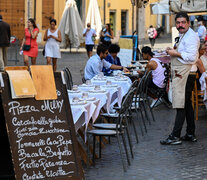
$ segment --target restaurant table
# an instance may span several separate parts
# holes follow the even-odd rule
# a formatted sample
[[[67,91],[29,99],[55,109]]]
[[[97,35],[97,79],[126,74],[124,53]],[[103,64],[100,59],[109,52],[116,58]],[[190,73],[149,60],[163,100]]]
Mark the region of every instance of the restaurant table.
[[[106,86],[107,82],[110,81],[112,86],[115,85],[119,86],[121,88],[118,88],[118,105],[120,108],[122,100],[122,99],[127,92],[130,87],[132,83],[132,82],[129,77],[125,76],[123,78],[119,76],[105,76],[101,78],[100,78],[96,76],[95,77],[91,79],[92,84]]]

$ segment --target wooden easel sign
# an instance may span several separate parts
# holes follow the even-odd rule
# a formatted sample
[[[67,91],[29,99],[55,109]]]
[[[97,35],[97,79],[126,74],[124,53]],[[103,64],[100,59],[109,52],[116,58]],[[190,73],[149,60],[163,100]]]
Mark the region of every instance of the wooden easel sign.
[[[84,179],[83,171],[80,158],[71,111],[68,100],[68,97],[65,85],[63,85],[60,73],[54,73],[57,92],[57,99],[53,100],[36,100],[35,98],[13,99],[11,97],[8,75],[4,72],[3,76],[4,82],[4,86],[1,98],[3,106],[6,125],[10,146],[11,152],[15,175],[16,180],[46,179],[56,179],[60,180],[73,179]]]

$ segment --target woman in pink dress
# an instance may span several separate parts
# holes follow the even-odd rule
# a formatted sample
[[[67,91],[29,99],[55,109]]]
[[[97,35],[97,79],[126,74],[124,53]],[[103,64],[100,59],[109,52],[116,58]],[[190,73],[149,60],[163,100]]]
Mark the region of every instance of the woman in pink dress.
[[[20,50],[20,51],[23,50],[24,60],[24,65],[29,67],[29,57],[31,57],[31,61],[32,65],[35,65],[36,63],[36,59],[38,55],[38,47],[37,42],[36,42],[39,31],[34,20],[35,19],[29,18],[27,22],[28,24],[28,28],[25,28],[24,37]],[[32,47],[28,50],[24,50],[23,48],[24,44],[26,45],[30,45]]]

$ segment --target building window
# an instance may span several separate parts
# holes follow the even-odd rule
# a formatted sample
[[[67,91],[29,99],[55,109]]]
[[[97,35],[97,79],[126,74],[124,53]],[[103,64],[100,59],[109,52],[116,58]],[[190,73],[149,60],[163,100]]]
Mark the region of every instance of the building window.
[[[116,12],[115,11],[111,11],[110,14],[110,22],[111,28],[113,31],[115,37],[116,35]]]
[[[128,32],[127,26],[128,28],[128,20],[127,15],[128,17],[128,12],[126,11],[122,11],[121,14],[121,34],[123,35],[127,35],[127,30]]]
[[[54,18],[54,0],[43,0],[42,3],[42,29],[47,29],[49,26],[50,20]]]

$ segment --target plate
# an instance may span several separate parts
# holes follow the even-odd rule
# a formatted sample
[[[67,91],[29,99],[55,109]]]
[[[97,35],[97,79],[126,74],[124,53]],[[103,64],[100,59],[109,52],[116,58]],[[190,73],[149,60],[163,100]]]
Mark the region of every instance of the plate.
[[[81,84],[83,85],[80,85],[80,87],[93,87],[95,85],[91,84],[89,85],[85,84]]]
[[[106,81],[108,79],[104,78],[93,78],[93,80]]]
[[[115,84],[110,84],[112,85],[102,85],[105,87],[117,87],[119,85]]]
[[[78,90],[76,91],[72,90],[68,90],[68,93],[80,93],[82,91]]]
[[[87,104],[87,101],[80,101],[78,102],[72,102],[69,104],[74,105],[83,105]]]
[[[115,79],[115,81],[127,81],[129,79],[125,78],[118,78],[120,79]]]
[[[107,91],[105,90],[91,90],[88,92],[93,93],[105,93]]]
[[[94,97],[90,97],[86,99],[78,98],[83,101],[85,100],[88,101],[95,101],[97,99]]]

